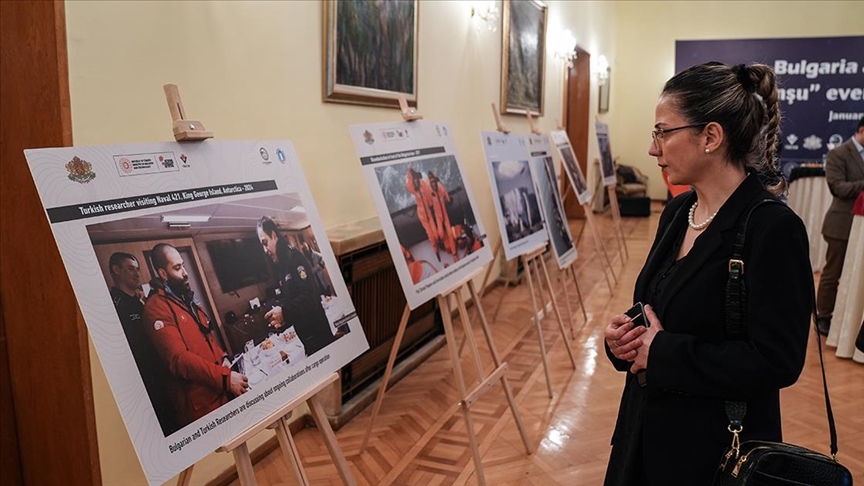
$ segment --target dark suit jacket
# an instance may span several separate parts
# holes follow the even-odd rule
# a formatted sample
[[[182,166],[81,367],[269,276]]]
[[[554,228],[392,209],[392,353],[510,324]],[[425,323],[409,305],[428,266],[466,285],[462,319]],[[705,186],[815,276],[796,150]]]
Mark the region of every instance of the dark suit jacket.
[[[831,193],[834,197],[832,202],[824,218],[822,229],[822,234],[827,237],[843,240],[848,240],[852,221],[852,209],[857,196],[864,188],[864,161],[851,139],[829,152],[825,164],[825,177]]]
[[[647,293],[648,282],[671,251],[687,223],[687,213],[697,196],[691,191],[672,199],[661,216],[658,232],[647,261],[635,284],[634,299],[652,305],[666,331],[657,334],[650,348],[646,387],[640,387],[635,376],[628,372],[615,430],[606,484],[642,484],[665,485],[708,485],[724,452],[731,442],[724,406],[725,399],[746,399],[748,408],[742,439],[781,440],[779,390],[796,382],[803,366],[814,293],[806,230],[800,218],[782,204],[767,204],[759,207],[750,218],[743,257],[745,263],[747,340],[727,341],[724,337],[725,313],[725,285],[739,218],[752,203],[772,196],[763,190],[755,175],[750,174],[727,200],[709,227],[699,237],[655,302]],[[607,347],[607,354],[618,371],[627,371],[631,364],[614,358]]]

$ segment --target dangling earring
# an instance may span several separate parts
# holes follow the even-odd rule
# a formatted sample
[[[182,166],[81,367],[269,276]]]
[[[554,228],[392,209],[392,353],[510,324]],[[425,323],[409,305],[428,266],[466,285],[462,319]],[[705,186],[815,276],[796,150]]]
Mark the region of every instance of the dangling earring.
[[[705,152],[706,154],[710,153],[710,149],[709,148],[705,148]]]

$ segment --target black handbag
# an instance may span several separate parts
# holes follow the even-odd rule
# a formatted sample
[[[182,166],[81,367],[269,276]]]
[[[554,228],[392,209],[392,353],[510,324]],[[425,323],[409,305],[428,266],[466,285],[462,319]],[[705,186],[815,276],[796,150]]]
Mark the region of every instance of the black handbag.
[[[728,429],[733,435],[732,445],[722,459],[714,480],[714,486],[776,486],[793,485],[832,486],[852,486],[853,480],[848,469],[837,461],[837,442],[836,429],[828,392],[819,333],[815,332],[817,337],[826,406],[830,433],[830,448],[833,458],[817,452],[790,444],[764,441],[739,441],[739,434],[743,429],[742,423],[746,413],[746,401],[727,401],[725,408],[730,423]],[[726,288],[726,338],[742,338],[747,336],[745,317],[746,288],[743,279],[744,263],[742,259],[746,229],[751,214],[760,204],[780,201],[768,198],[755,204],[747,213],[739,228],[732,256],[729,262],[729,276]]]

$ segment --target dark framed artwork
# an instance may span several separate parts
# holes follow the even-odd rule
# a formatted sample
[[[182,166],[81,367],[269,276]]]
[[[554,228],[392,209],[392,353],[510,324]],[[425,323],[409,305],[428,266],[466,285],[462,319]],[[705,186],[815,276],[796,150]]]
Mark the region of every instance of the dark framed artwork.
[[[410,106],[417,106],[419,0],[355,0],[349,1],[327,0],[323,2],[324,14],[324,72],[323,101],[328,102],[347,103],[398,108],[398,96],[403,93]]]
[[[502,58],[501,93],[501,113],[543,115],[544,95],[545,46],[547,21],[547,5],[537,0],[503,0]]]
[[[604,81],[599,85],[599,91],[598,112],[602,114],[609,112],[609,103],[610,93],[609,93],[611,81],[610,78],[610,69],[607,69],[606,77]]]

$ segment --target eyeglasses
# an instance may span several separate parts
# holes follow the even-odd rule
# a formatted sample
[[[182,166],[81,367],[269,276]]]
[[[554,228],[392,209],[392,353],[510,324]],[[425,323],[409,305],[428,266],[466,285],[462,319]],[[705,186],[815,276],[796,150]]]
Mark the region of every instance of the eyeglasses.
[[[665,135],[672,132],[688,128],[703,127],[709,123],[705,122],[704,123],[700,123],[677,127],[671,128],[658,128],[652,131],[652,138],[656,147],[659,149],[660,148],[660,144],[663,140]]]

